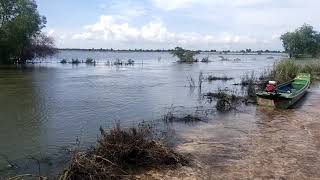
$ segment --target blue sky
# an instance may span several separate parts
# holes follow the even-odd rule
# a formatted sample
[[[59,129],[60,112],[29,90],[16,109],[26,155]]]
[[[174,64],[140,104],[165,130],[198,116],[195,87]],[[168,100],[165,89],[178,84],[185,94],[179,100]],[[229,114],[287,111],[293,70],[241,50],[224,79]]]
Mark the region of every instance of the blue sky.
[[[293,30],[304,23],[307,23],[314,26],[316,30],[320,30],[320,12],[318,8],[320,4],[320,0],[53,0],[37,0],[39,10],[41,14],[46,16],[48,21],[45,31],[56,39],[56,45],[61,48],[113,48],[117,49],[140,48],[148,49],[155,48],[171,48],[178,46],[193,49],[239,50],[249,48],[256,50],[261,49],[268,49],[283,50],[279,37],[282,33]]]

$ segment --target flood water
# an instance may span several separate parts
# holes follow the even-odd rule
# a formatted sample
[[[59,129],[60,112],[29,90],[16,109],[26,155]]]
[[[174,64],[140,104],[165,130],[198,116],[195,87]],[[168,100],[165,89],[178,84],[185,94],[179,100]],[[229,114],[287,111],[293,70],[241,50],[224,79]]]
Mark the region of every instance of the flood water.
[[[40,64],[31,65],[27,68],[18,69],[0,69],[0,177],[17,172],[26,172],[21,168],[12,168],[7,165],[11,162],[29,162],[30,157],[54,157],[58,159],[65,150],[73,146],[78,142],[85,146],[94,144],[97,138],[100,126],[111,127],[118,122],[123,126],[131,126],[143,121],[153,121],[161,118],[168,108],[173,106],[183,113],[193,113],[200,108],[212,109],[210,120],[206,123],[199,123],[191,128],[185,125],[175,125],[177,135],[181,143],[176,148],[183,153],[192,153],[204,167],[218,167],[209,175],[207,170],[199,171],[209,176],[218,172],[227,176],[244,166],[249,165],[256,171],[261,171],[254,167],[257,162],[251,157],[265,156],[263,147],[271,145],[268,150],[272,151],[273,144],[277,149],[287,145],[277,141],[289,139],[290,146],[294,144],[296,134],[276,131],[276,135],[270,135],[271,128],[279,128],[278,123],[285,128],[299,128],[303,125],[304,129],[319,127],[303,123],[303,119],[310,118],[310,123],[318,115],[319,99],[317,99],[318,87],[313,87],[307,97],[313,101],[306,101],[302,105],[290,110],[266,112],[253,106],[246,107],[240,112],[225,114],[219,114],[214,109],[214,105],[201,98],[201,93],[212,91],[227,87],[231,90],[241,93],[241,88],[231,85],[240,81],[240,77],[254,70],[258,72],[272,66],[274,62],[280,59],[282,55],[222,55],[230,61],[222,61],[218,54],[200,54],[199,58],[209,56],[212,63],[179,64],[169,53],[108,52],[62,51],[56,56],[45,60]],[[205,76],[212,75],[221,76],[225,75],[236,79],[229,81],[204,82],[201,92],[196,88],[190,88],[188,79],[193,78],[196,82],[201,71]],[[97,62],[96,66],[83,64],[77,65],[57,63],[64,58],[68,59],[77,58],[84,60],[89,57],[94,58]],[[107,61],[113,61],[118,58],[124,60],[132,59],[136,62],[134,66],[106,66]],[[47,169],[48,173],[54,172],[53,167]],[[318,143],[314,150],[314,154],[320,146]],[[312,145],[311,139],[299,139],[305,140]],[[220,152],[221,157],[211,156]],[[244,176],[253,172],[248,170]],[[253,148],[257,150],[253,152],[248,150]],[[280,158],[272,156],[268,159]],[[260,162],[266,166],[268,162]],[[267,172],[261,172],[260,177]],[[282,163],[287,163],[286,158]],[[315,173],[318,169],[312,169]],[[291,122],[281,123],[288,120]],[[205,159],[211,162],[203,161]]]

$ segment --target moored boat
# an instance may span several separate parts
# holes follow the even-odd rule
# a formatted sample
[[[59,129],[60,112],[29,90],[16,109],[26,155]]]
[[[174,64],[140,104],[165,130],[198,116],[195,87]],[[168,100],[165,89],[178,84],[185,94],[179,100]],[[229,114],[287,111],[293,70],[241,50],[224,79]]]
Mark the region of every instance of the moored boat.
[[[277,108],[286,109],[290,107],[298,101],[307,91],[310,85],[311,78],[310,74],[304,73],[299,73],[296,78],[291,81],[276,86],[274,81],[270,81],[265,91],[260,92],[256,93],[258,105]]]

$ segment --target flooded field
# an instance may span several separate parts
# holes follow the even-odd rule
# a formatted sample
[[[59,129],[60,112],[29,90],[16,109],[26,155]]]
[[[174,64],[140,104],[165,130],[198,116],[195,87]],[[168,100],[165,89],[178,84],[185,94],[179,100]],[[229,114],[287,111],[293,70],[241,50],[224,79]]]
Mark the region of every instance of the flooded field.
[[[260,72],[271,66],[283,56],[279,55],[236,55],[200,54],[198,58],[209,56],[210,63],[180,64],[168,53],[127,53],[62,51],[56,57],[20,70],[0,69],[0,114],[0,176],[7,176],[18,173],[37,172],[37,165],[32,159],[42,157],[42,174],[54,174],[63,162],[68,151],[80,143],[84,148],[96,143],[99,127],[113,127],[118,121],[124,126],[131,126],[143,121],[158,121],[172,106],[180,114],[193,114],[200,111],[207,113],[208,121],[191,124],[175,123],[171,124],[174,134],[176,149],[183,154],[189,154],[194,159],[193,166],[163,172],[151,171],[140,178],[152,177],[160,179],[173,177],[188,179],[200,178],[211,179],[257,178],[268,179],[316,179],[320,177],[319,149],[320,147],[319,118],[320,93],[318,85],[314,85],[301,103],[291,110],[272,110],[260,109],[252,105],[239,108],[239,111],[228,113],[218,113],[215,109],[215,105],[202,98],[203,93],[214,91],[220,88],[225,88],[238,93],[242,92],[241,87],[231,85],[240,82],[241,76],[252,71]],[[233,77],[228,81],[204,81],[202,89],[189,87],[189,78],[198,79],[200,72],[207,76],[212,75]],[[62,59],[76,58],[83,60],[89,57],[94,58],[97,62],[96,66],[81,64],[77,65],[57,63]],[[118,58],[124,60],[132,59],[136,63],[132,66],[117,66],[105,65],[109,61],[114,61]]]

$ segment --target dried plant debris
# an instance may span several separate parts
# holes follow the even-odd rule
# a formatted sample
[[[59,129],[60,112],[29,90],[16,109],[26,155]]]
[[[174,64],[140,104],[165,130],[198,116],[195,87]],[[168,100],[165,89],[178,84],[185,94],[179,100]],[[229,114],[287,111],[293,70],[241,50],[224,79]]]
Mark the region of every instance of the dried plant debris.
[[[140,126],[136,128],[123,129],[118,126],[109,131],[106,131],[102,128],[100,128],[101,135],[95,148],[87,152],[79,152],[75,153],[68,168],[60,175],[60,180],[91,179],[125,179],[134,177],[134,173],[143,170],[150,168],[159,168],[167,166],[174,167],[181,165],[188,165],[188,160],[183,156],[177,153],[172,149],[168,147],[158,140],[152,135],[152,126]]]

